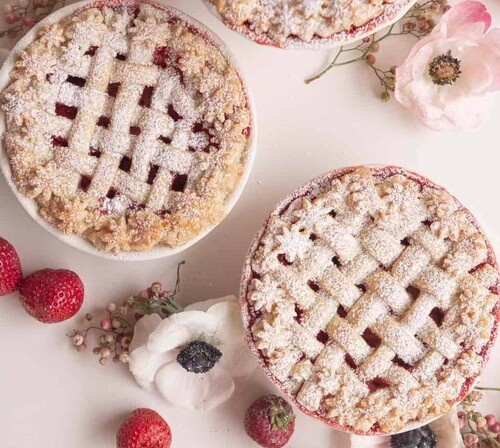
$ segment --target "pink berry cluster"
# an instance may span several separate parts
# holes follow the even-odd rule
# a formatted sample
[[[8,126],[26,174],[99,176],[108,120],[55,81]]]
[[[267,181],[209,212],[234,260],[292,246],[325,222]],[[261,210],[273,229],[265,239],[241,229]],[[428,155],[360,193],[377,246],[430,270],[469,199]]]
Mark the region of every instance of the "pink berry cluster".
[[[128,363],[130,358],[129,349],[133,336],[136,322],[145,315],[152,314],[157,314],[164,318],[183,310],[174,300],[180,289],[180,267],[182,263],[178,265],[176,286],[173,291],[164,290],[161,283],[155,282],[148,288],[128,298],[120,304],[112,302],[108,303],[102,319],[98,320],[95,316],[89,313],[85,314],[85,322],[87,326],[83,329],[75,329],[68,335],[71,339],[73,345],[78,352],[86,351],[90,333],[95,330],[98,334],[96,346],[92,350],[98,357],[100,365],[106,365],[111,358],[116,363]]]
[[[95,319],[93,315],[88,312],[85,316],[85,321],[89,323],[89,326],[82,330],[75,330],[69,335],[75,348],[78,352],[82,352],[86,350],[88,337],[91,331],[95,330],[99,332],[98,343],[93,349],[93,353],[99,356],[99,361],[101,365],[105,365],[110,358],[115,362],[127,363],[129,359],[129,355],[128,348],[132,340],[134,327],[131,321],[129,314],[134,305],[135,298],[131,297],[119,307],[113,302],[107,304],[105,317],[99,322],[98,326],[93,323]]]
[[[466,448],[500,448],[500,421],[492,414],[483,415],[482,413],[474,409],[477,402],[481,400],[482,394],[477,391],[473,391],[461,404],[462,410],[458,411],[459,424],[463,439]],[[488,387],[484,390],[490,390]]]
[[[6,35],[9,37],[15,37],[18,33],[24,29],[29,28],[55,10],[65,5],[65,0],[16,0],[16,3],[7,3],[3,5],[3,17],[6,24],[11,26],[4,30],[0,31],[0,38]]]

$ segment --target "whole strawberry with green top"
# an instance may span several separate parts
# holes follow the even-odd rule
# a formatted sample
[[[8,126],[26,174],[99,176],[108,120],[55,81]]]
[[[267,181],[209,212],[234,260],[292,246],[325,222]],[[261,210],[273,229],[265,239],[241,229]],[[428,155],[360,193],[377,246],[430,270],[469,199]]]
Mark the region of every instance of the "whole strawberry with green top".
[[[0,237],[0,296],[9,294],[17,290],[22,277],[22,271],[19,258],[13,246],[6,240]]]
[[[170,428],[166,422],[156,411],[146,408],[139,408],[132,412],[126,421],[122,425],[118,431],[116,443],[117,448],[168,448],[171,446],[172,436]]]
[[[246,413],[244,421],[245,430],[250,437],[261,446],[265,448],[280,448],[286,445],[292,436],[295,428],[295,416],[292,408],[289,403],[279,396],[273,395],[267,395],[259,398],[251,404]]]

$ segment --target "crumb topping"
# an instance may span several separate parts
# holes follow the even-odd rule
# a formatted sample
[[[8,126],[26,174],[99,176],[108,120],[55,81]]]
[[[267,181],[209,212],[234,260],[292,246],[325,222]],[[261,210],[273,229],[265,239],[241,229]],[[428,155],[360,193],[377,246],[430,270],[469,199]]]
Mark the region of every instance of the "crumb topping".
[[[305,0],[210,0],[216,7],[223,20],[230,26],[246,28],[260,40],[267,40],[276,45],[285,45],[289,40],[297,38],[306,43],[311,42],[315,39],[327,39],[338,33],[349,33],[374,21],[372,28],[378,25],[377,20],[382,23],[388,20],[386,15],[394,15],[408,3],[401,0]]]

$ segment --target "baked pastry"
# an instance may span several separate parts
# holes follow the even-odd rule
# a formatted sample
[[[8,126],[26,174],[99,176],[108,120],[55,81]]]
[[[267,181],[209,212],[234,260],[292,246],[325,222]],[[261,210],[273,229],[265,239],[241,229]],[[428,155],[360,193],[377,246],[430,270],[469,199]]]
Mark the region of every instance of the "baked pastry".
[[[251,116],[246,94],[239,75],[230,60],[205,31],[176,10],[147,3],[121,2],[89,4],[72,15],[42,29],[37,38],[19,56],[11,73],[12,83],[3,91],[2,98],[6,121],[4,141],[11,167],[13,181],[23,194],[37,201],[41,217],[66,233],[81,235],[103,251],[115,252],[147,250],[155,246],[178,247],[190,241],[224,217],[228,198],[240,181],[245,163],[251,130]]]
[[[226,25],[246,35],[259,43],[283,47],[312,46],[316,45],[320,46],[326,44],[330,46],[341,44],[358,39],[383,27],[388,25],[413,4],[416,0],[305,0],[301,1],[293,0],[208,0],[215,8]]]
[[[420,176],[397,167],[361,168],[335,171],[303,187],[277,207],[252,245],[242,278],[241,303],[250,346],[268,375],[306,412],[339,429],[361,434],[394,433],[412,424],[422,424],[443,414],[467,393],[482,370],[496,334],[499,316],[498,302],[499,284],[498,266],[491,246],[470,212],[442,188]]]

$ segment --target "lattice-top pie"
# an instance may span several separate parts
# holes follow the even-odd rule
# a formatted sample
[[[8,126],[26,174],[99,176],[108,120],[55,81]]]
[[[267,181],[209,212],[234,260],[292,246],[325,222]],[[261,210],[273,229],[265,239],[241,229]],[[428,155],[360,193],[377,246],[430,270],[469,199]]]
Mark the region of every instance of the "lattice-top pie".
[[[341,43],[358,38],[377,29],[393,20],[416,0],[206,0],[214,4],[224,22],[230,27],[244,34],[260,43],[284,47],[302,46],[314,43],[325,43],[326,39],[334,43]]]
[[[225,215],[226,201],[240,180],[250,135],[250,113],[241,79],[226,55],[205,31],[174,10],[145,3],[127,2],[111,7],[96,3],[42,30],[34,41],[20,55],[11,74],[12,82],[2,93],[7,127],[4,139],[12,170],[12,177],[19,190],[38,202],[41,216],[64,232],[82,235],[101,250],[116,252],[148,249],[156,245],[179,246],[191,240]]]
[[[446,191],[419,176],[396,167],[352,168],[330,174],[304,187],[279,205],[255,240],[245,267],[242,285],[242,307],[250,345],[270,377],[306,412],[337,428],[364,434],[393,433],[412,423],[422,423],[444,413],[469,390],[483,368],[498,327],[498,269],[492,248],[471,214]]]

